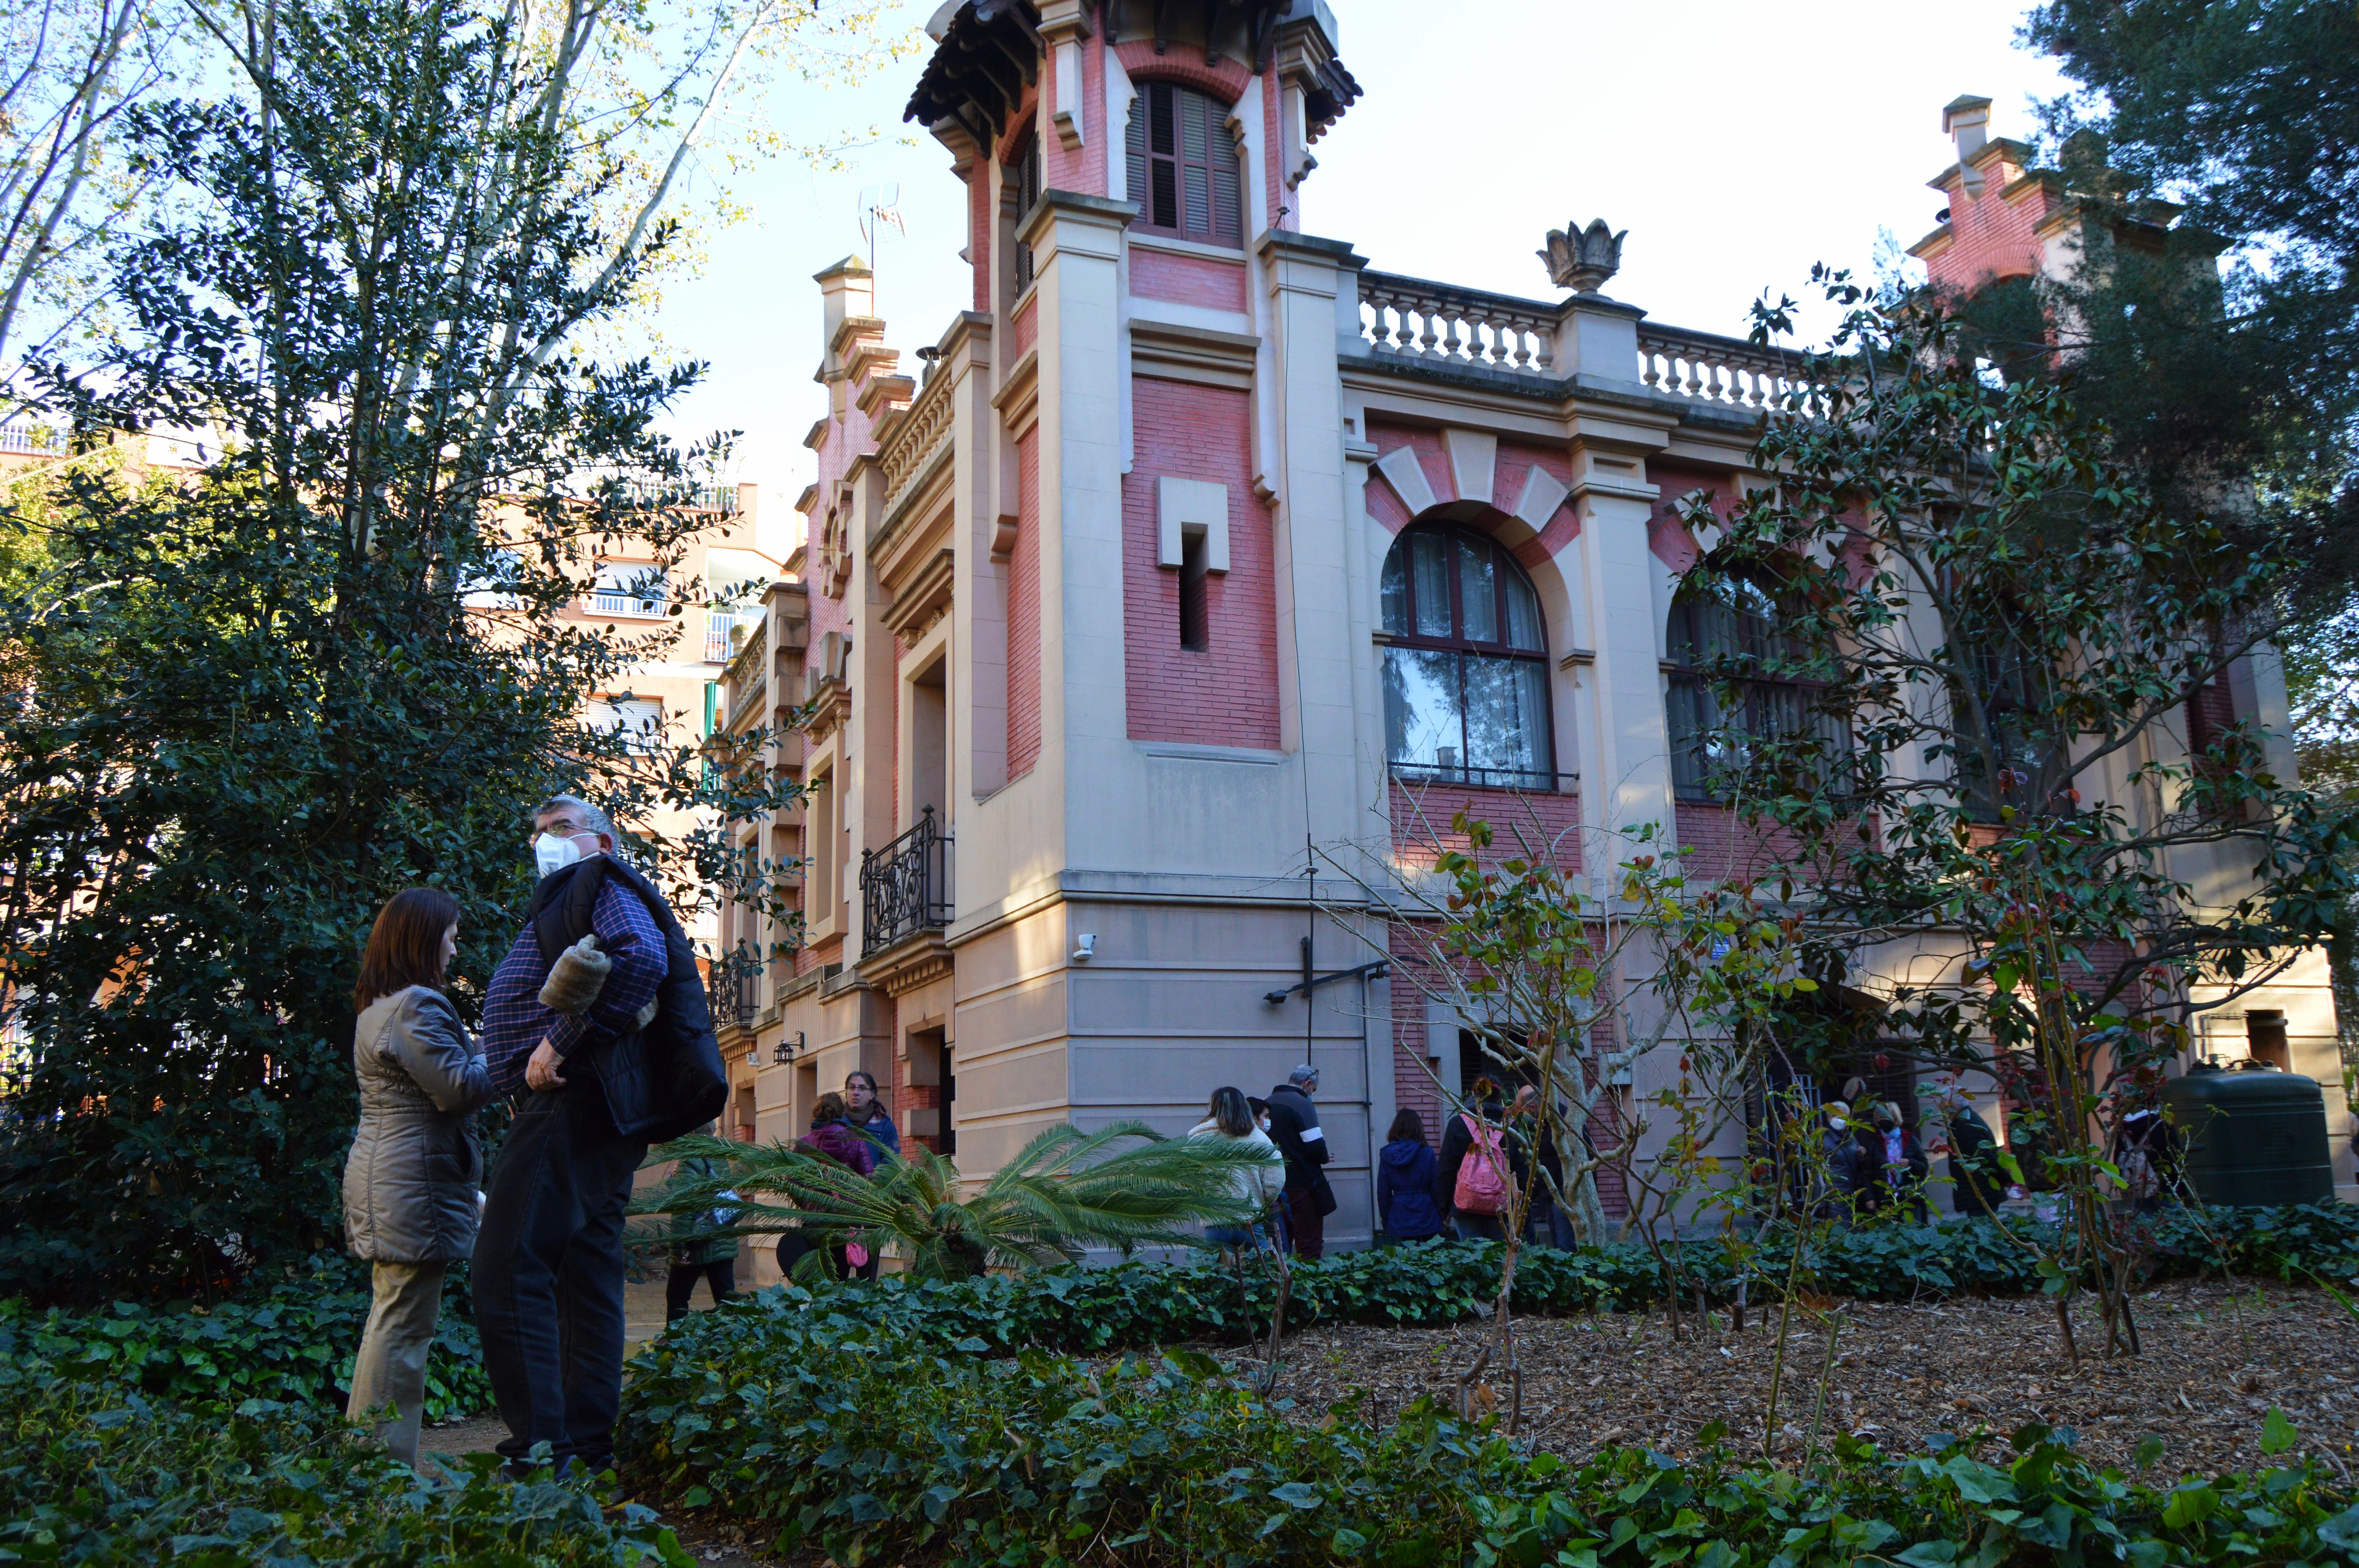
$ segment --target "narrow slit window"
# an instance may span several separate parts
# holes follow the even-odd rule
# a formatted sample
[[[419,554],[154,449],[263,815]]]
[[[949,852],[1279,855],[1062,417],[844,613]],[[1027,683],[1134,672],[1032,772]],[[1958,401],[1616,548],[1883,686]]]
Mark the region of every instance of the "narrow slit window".
[[[1183,535],[1180,585],[1180,645],[1190,652],[1209,650],[1209,622],[1207,551],[1206,535],[1199,529]]]

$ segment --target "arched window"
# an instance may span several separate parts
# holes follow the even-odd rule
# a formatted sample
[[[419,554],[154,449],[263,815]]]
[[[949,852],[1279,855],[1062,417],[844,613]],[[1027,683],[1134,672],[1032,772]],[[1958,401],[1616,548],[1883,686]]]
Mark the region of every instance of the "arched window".
[[[1226,126],[1228,107],[1202,93],[1168,82],[1142,83],[1133,103],[1126,144],[1128,195],[1141,209],[1135,227],[1217,245],[1243,246],[1241,168]]]
[[[1388,556],[1380,579],[1388,760],[1399,776],[1552,790],[1556,783],[1550,728],[1545,636],[1537,594],[1514,557],[1484,535],[1447,525],[1421,525],[1404,531]]]
[[[1817,712],[1818,686],[1766,670],[1734,684],[1740,706],[1724,711],[1721,700],[1728,683],[1715,681],[1712,669],[1721,660],[1738,660],[1756,668],[1800,656],[1800,643],[1779,629],[1779,606],[1769,589],[1744,579],[1683,583],[1670,612],[1665,648],[1670,671],[1667,699],[1673,784],[1680,799],[1714,800],[1721,773],[1745,760],[1731,751],[1739,736],[1788,740],[1818,733],[1833,740],[1841,722]]]

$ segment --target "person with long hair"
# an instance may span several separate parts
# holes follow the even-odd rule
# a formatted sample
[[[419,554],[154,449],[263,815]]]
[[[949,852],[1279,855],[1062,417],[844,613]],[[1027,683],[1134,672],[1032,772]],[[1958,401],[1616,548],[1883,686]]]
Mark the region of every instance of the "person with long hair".
[[[1377,1213],[1381,1245],[1426,1239],[1441,1233],[1445,1223],[1432,1195],[1437,1162],[1436,1152],[1428,1141],[1422,1119],[1415,1108],[1404,1107],[1397,1112],[1379,1158],[1377,1180]]]
[[[349,1416],[391,1409],[375,1432],[394,1455],[415,1467],[429,1351],[435,1336],[445,1271],[472,1253],[478,1227],[482,1153],[473,1114],[493,1097],[486,1064],[443,989],[456,948],[460,907],[446,892],[423,886],[397,893],[379,911],[366,945],[354,990],[353,1061],[362,1112],[342,1178],[346,1243],[354,1256],[372,1264],[373,1298],[350,1389]]]
[[[1259,1213],[1267,1213],[1284,1195],[1284,1162],[1277,1144],[1261,1126],[1246,1096],[1234,1087],[1223,1087],[1212,1092],[1206,1118],[1191,1128],[1188,1136],[1215,1138],[1245,1144],[1265,1153],[1265,1164],[1239,1168],[1231,1174],[1239,1195]],[[1261,1249],[1270,1244],[1264,1224],[1259,1219],[1248,1226],[1207,1225],[1204,1233],[1207,1240],[1225,1250]]]

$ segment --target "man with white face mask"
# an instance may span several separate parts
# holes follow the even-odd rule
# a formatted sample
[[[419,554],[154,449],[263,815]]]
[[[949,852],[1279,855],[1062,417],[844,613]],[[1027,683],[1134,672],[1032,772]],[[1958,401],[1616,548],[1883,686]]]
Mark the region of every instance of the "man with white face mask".
[[[557,795],[536,812],[532,850],[541,876],[527,925],[496,970],[485,1000],[484,1038],[492,1087],[513,1102],[517,1114],[491,1173],[473,1269],[476,1319],[498,1409],[511,1433],[498,1447],[518,1474],[534,1444],[547,1442],[559,1466],[598,1472],[610,1466],[625,1342],[623,1221],[634,1175],[647,1149],[646,1077],[615,1069],[614,1052],[628,1053],[645,1029],[668,968],[667,937],[636,886],[645,880],[614,860],[614,826],[604,812],[573,796]],[[538,916],[569,903],[585,918],[598,954],[583,958],[561,948],[555,966]],[[551,978],[552,968],[589,971],[567,991]]]

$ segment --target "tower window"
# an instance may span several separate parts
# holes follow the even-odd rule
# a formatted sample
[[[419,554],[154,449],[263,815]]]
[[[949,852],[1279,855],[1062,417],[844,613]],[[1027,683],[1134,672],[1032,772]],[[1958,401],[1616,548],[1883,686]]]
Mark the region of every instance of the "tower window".
[[[1380,584],[1388,759],[1396,773],[1409,777],[1538,789],[1555,788],[1546,644],[1536,591],[1513,557],[1484,535],[1447,525],[1421,525],[1403,532],[1386,561]]]
[[[1165,81],[1142,84],[1134,102],[1126,136],[1128,190],[1140,208],[1136,227],[1217,245],[1243,245],[1241,168],[1226,129],[1227,107],[1204,94]]]
[[[1206,535],[1201,528],[1184,532],[1179,585],[1180,640],[1182,649],[1202,652],[1210,647]]]
[[[1033,136],[1006,175],[1016,192],[1016,223],[1019,227],[1041,197],[1043,174],[1041,147],[1038,136]],[[1019,242],[1015,246],[1016,289],[1019,295],[1030,287],[1035,276],[1035,260],[1032,246]]]

